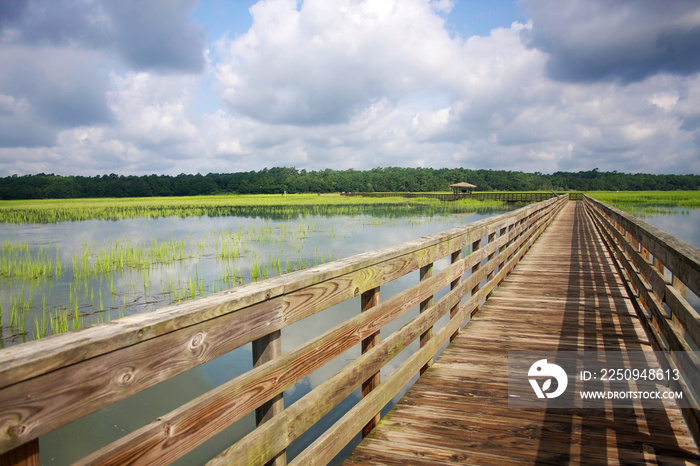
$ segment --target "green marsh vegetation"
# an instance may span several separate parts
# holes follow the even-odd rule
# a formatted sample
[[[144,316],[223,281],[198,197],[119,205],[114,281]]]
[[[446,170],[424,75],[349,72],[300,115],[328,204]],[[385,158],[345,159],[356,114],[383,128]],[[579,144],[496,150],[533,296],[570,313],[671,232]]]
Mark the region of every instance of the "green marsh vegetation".
[[[0,201],[0,341],[0,347],[61,333],[218,292],[246,283],[265,279],[442,230],[506,210],[500,202],[470,200],[446,203],[432,199],[363,198],[315,195],[212,196],[176,198],[108,199],[45,201]],[[385,244],[376,238],[387,233]]]
[[[348,197],[337,195],[298,194],[284,196],[279,195],[220,195],[210,196],[91,199],[0,201],[0,222],[11,223],[52,223],[66,221],[78,221],[94,219],[109,220],[119,220],[127,218],[193,217],[242,216],[254,217],[265,216],[287,219],[301,215],[350,215],[366,213],[382,216],[403,216],[428,211],[432,213],[446,213],[483,211],[500,207],[501,202],[465,200],[452,203],[445,203],[435,199],[423,198],[404,199],[399,197],[379,198]]]
[[[656,214],[668,215],[687,214],[689,209],[696,209],[700,208],[700,191],[594,191],[586,194],[601,201],[641,218]]]

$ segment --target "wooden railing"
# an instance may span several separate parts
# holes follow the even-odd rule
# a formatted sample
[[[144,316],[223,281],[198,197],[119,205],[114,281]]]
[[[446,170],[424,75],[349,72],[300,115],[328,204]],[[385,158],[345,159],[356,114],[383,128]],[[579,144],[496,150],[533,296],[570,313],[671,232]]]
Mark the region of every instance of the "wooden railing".
[[[393,197],[414,198],[430,198],[437,199],[441,201],[456,201],[456,200],[473,198],[476,195],[468,194],[438,193],[402,192],[404,193],[396,192],[343,192],[342,196],[355,196],[379,198]]]
[[[635,308],[655,350],[664,353],[664,360],[659,362],[666,368],[680,369],[681,378],[677,381],[671,380],[671,386],[676,390],[683,390],[684,399],[693,407],[681,409],[696,442],[700,442],[700,413],[698,399],[700,387],[700,362],[696,353],[700,344],[700,316],[685,298],[688,291],[700,296],[700,250],[682,241],[677,238],[611,206],[584,195],[584,203],[614,258],[616,266],[624,281]]]
[[[174,410],[82,459],[78,464],[166,464],[182,456],[254,410],[259,426],[212,461],[211,464],[285,464],[285,448],[360,386],[364,398],[295,458],[294,463],[325,463],[334,457],[359,431],[370,431],[383,407],[419,372],[428,367],[439,350],[449,341],[516,264],[568,199],[564,196],[406,243],[232,289],[218,294],[84,329],[0,350],[0,460],[11,463],[38,460],[38,437],[250,342],[253,347],[254,368]],[[286,353],[281,352],[281,329],[355,296],[361,296],[361,313]],[[283,405],[283,392],[351,347],[361,344],[362,354],[286,409]],[[419,269],[420,282],[380,303],[379,294],[382,285]],[[417,339],[421,347],[384,380],[379,380],[379,372],[396,355]],[[406,324],[380,341],[380,329],[415,307],[421,310]],[[433,263],[448,256],[450,264],[435,274]],[[432,329],[440,317],[449,313],[450,318],[444,328]],[[433,297],[444,288],[446,293],[438,300]]]
[[[463,199],[471,199],[484,200],[488,199],[509,202],[539,202],[557,196],[552,192],[491,192],[469,193],[460,194],[424,193],[417,192],[413,193],[389,192],[377,192],[373,193],[361,192],[348,192],[342,194],[346,196],[359,196],[380,198],[385,197],[393,197],[416,198],[424,197],[429,198],[435,198],[444,201],[453,201]],[[570,193],[570,200],[581,200],[581,193]]]

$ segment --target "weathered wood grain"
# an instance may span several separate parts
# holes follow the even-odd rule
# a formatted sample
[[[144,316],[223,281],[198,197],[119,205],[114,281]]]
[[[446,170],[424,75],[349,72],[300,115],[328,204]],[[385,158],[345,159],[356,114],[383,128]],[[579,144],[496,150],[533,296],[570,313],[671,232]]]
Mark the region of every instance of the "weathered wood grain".
[[[490,229],[508,225],[535,212],[548,208],[553,201],[545,201],[539,204],[525,207],[517,211],[485,219],[463,227],[457,227],[442,233],[426,236],[421,239],[344,259],[218,293],[208,297],[169,306],[147,313],[128,317],[82,330],[35,341],[5,349],[0,352],[0,388],[128,346],[225,315],[267,300],[324,282],[423,250],[435,251],[435,255],[414,266],[413,271],[470,243],[476,238],[485,236]],[[358,294],[374,286],[370,286],[365,289],[357,290]],[[382,285],[381,281],[368,284]],[[386,277],[384,283],[392,278]]]
[[[252,342],[253,367],[258,367],[281,356],[282,352],[281,331],[277,330],[263,337]],[[280,393],[259,407],[255,409],[256,424],[259,425],[267,421],[284,410],[283,394]],[[284,466],[287,464],[286,459],[286,452],[284,449],[274,458],[269,461],[269,466]]]
[[[380,288],[375,288],[362,294],[361,299],[361,312],[365,312],[380,303]],[[365,397],[380,384],[380,372],[377,372],[368,379],[362,383],[362,397]],[[380,342],[380,332],[378,331],[370,336],[362,340],[362,354],[366,353]],[[378,412],[366,423],[362,430],[363,437],[369,434],[369,433],[379,422],[382,413]]]
[[[652,291],[656,300],[656,307],[661,312],[663,308],[662,303],[668,304],[674,316],[683,325],[678,330],[688,334],[696,345],[700,346],[700,318],[684,298],[679,290],[681,285],[674,285],[667,282],[663,274],[663,267],[658,260],[656,266],[650,263],[644,255],[636,250],[633,246],[618,230],[614,228],[610,220],[598,210],[592,210],[595,220],[606,233],[616,240],[616,244],[622,247],[622,251],[618,251],[618,257],[624,257],[625,261],[632,264],[639,270],[634,273],[641,279],[634,279],[635,288],[644,287],[643,296],[644,301],[648,303],[650,296],[649,291]],[[652,288],[649,290],[648,285]]]
[[[402,248],[391,248],[372,254],[374,266],[353,271],[320,283],[318,278],[332,274],[327,269],[337,272],[369,262],[366,257],[343,261],[338,265],[315,268],[313,276],[316,283],[300,290],[294,280],[310,283],[309,271],[276,278],[265,284],[254,284],[180,306],[171,306],[153,313],[127,318],[122,321],[22,345],[0,352],[7,359],[0,359],[0,384],[6,385],[0,392],[0,451],[5,451],[64,424],[117,401],[265,335],[320,310],[354,296],[362,289],[380,285],[405,274],[469,244],[475,235],[486,234],[491,224],[484,222],[474,228],[421,239]],[[529,213],[524,210],[511,218],[502,218],[494,224],[508,223]],[[59,357],[64,357],[65,369],[52,371]],[[191,325],[192,320],[207,315],[211,319]],[[106,350],[121,343],[127,345],[104,354]],[[20,384],[10,382],[24,376],[29,379]],[[285,295],[272,296],[284,292],[285,288],[295,290]],[[435,245],[427,249],[418,247],[426,243]],[[262,302],[241,308],[255,300]],[[167,328],[178,330],[162,334]],[[446,238],[444,243],[435,242]]]
[[[618,231],[620,223],[611,221],[603,208],[588,208],[591,215],[603,236],[609,249],[615,257],[615,263],[621,275],[625,280],[625,285],[630,293],[630,298],[655,349],[662,351],[674,351],[674,357],[668,356],[664,362],[664,368],[675,369],[681,368],[682,378],[669,384],[676,390],[683,391],[691,407],[682,409],[683,414],[690,430],[696,440],[700,440],[700,408],[694,396],[700,386],[700,363],[693,349],[686,341],[686,335],[697,344],[697,336],[700,323],[697,318],[697,314],[678,291],[679,284],[667,283],[663,275],[664,264],[655,256],[651,265],[643,252],[637,253],[632,244],[636,238],[628,232],[624,235]],[[671,314],[670,319],[663,307],[664,302],[668,303]]]
[[[38,466],[41,464],[39,454],[39,442],[38,439],[26,443],[10,451],[0,455],[0,466]]]
[[[280,392],[363,339],[375,333],[382,327],[402,313],[418,305],[421,301],[463,274],[476,261],[471,255],[446,268],[437,275],[428,278],[411,288],[374,307],[314,340],[268,364],[265,372],[256,369],[217,389],[132,434],[88,457],[85,462],[104,463],[111,461],[118,463],[127,458],[145,462],[170,460],[186,451],[184,447],[200,443],[241,417],[259,403]],[[522,238],[512,244],[477,273],[466,278],[455,291],[441,300],[442,306],[454,306],[469,288],[480,282],[487,274],[492,272],[497,261],[517,250],[526,238]],[[207,423],[194,434],[189,430],[177,425],[196,417],[196,411],[207,413],[211,411],[211,406],[218,406],[217,419]],[[275,385],[261,383],[268,379],[276,381]],[[177,436],[172,432],[185,432],[185,436]],[[164,437],[163,430],[172,434]]]
[[[432,325],[464,296],[463,290],[471,289],[491,272],[502,256],[513,256],[512,260],[483,288],[470,298],[457,315],[439,334],[445,337],[438,341],[433,338],[425,342],[424,346],[436,352],[445,341],[478,306],[481,301],[512,268],[519,259],[536,239],[540,229],[529,237],[521,236],[484,267],[473,274],[431,307],[427,308],[414,319],[290,407],[270,423],[260,427],[215,459],[209,464],[225,464],[236,460],[246,464],[262,464],[291,442],[355,389],[361,379],[376,369],[375,364],[383,365]],[[395,395],[405,383],[400,383],[399,379],[391,379],[382,383],[357,405],[367,408],[367,412],[375,412],[382,407],[377,404],[367,404],[388,393]],[[426,359],[410,359],[412,365],[403,365],[404,370],[415,373],[430,359],[429,355]],[[358,426],[369,421],[368,417],[358,417],[354,419]],[[334,448],[342,448],[344,443],[334,441]],[[539,218],[541,226],[547,225],[547,218]],[[381,353],[381,359],[369,359],[377,353]],[[426,282],[436,277],[425,277]]]
[[[619,236],[614,240],[615,236],[610,224],[605,224],[605,218],[596,216],[595,220],[601,228],[607,240],[608,245],[615,253],[618,259],[626,269],[627,273],[646,306],[646,310],[650,315],[652,324],[667,343],[669,351],[679,352],[684,359],[683,367],[688,368],[682,371],[692,386],[700,387],[700,361],[695,355],[694,351],[686,341],[683,332],[668,319],[662,304],[657,295],[653,293],[648,283],[652,280],[648,277],[659,272],[651,268],[645,269],[641,268],[635,269],[627,251],[622,250],[626,240]],[[667,293],[672,293],[673,287],[664,281],[663,297]],[[690,323],[689,316],[685,315],[686,322]],[[677,310],[685,310],[681,307]],[[694,325],[700,325],[697,321]]]
[[[222,430],[274,396],[282,392],[326,363],[380,330],[385,325],[417,305],[426,297],[432,295],[454,277],[459,276],[465,271],[465,263],[456,263],[438,274],[356,316],[322,335],[215,389],[86,458],[86,463],[118,464],[128,457],[131,462],[137,459],[142,463],[171,461]],[[187,428],[188,423],[196,420],[202,425],[196,431]]]
[[[551,200],[401,245],[365,254],[228,291],[212,296],[68,334],[49,338],[0,351],[0,452],[7,451],[64,424],[117,401],[243,345],[277,333],[284,326],[420,268],[499,231],[507,233],[449,269],[456,274],[436,289],[458,282],[461,274],[487,257],[507,262],[505,258],[494,253],[502,249],[512,256],[523,243],[518,239],[562,202]],[[178,454],[207,436],[192,435],[196,409],[203,409],[206,416],[226,414],[210,422],[210,433],[219,430],[246,410],[254,409],[281,393],[285,385],[269,389],[268,374],[254,371],[250,377],[232,382],[240,387],[248,383],[261,383],[268,388],[251,395],[245,390],[239,401],[217,404],[227,397],[221,393],[208,394],[126,437],[118,446],[141,445],[120,458],[138,458],[147,443],[150,453],[141,458],[163,461],[173,457],[165,455],[158,445],[168,442]],[[339,338],[349,330],[344,328],[334,335],[318,338],[316,342],[340,338],[343,343],[318,347],[319,365],[356,340],[356,336]],[[302,373],[292,371],[286,380],[289,384]],[[312,354],[300,352],[302,360]],[[101,452],[91,458],[104,458]],[[449,274],[440,272],[441,279]],[[475,275],[467,284],[480,277]]]
[[[606,215],[628,232],[647,250],[697,295],[700,295],[700,250],[677,238],[676,237],[620,210],[584,195],[585,202]]]
[[[456,463],[472,464],[657,463],[694,463],[700,461],[696,444],[678,409],[669,405],[666,409],[592,410],[517,410],[508,408],[507,352],[515,350],[601,351],[622,349],[650,351],[649,342],[623,281],[615,270],[617,260],[608,254],[605,244],[586,215],[583,206],[571,203],[565,208],[521,262],[510,273],[470,322],[417,382],[347,460],[347,464],[433,464]],[[333,452],[332,443],[324,436],[316,447],[326,459]],[[508,262],[499,273],[507,274]]]
[[[453,319],[430,340],[426,342],[423,348],[408,359],[392,374],[386,384],[378,388],[365,403],[358,404],[347,413],[308,448],[295,458],[292,464],[325,464],[335,457],[346,443],[350,441],[370,413],[384,406],[395,396],[396,392],[408,382],[415,373],[416,367],[426,361],[432,359],[432,351],[436,351],[449,340],[465,319],[477,311],[480,303],[487,295],[491,293],[497,282],[507,274],[510,269],[504,268],[494,277],[493,270],[474,271],[473,276],[480,277],[491,277],[484,288],[473,292],[468,301],[460,307]],[[513,244],[511,248],[520,252],[512,252],[516,262],[528,248],[518,248],[519,244]],[[527,245],[526,237],[520,237],[518,243]],[[529,238],[530,245],[536,239],[536,234]],[[489,270],[496,266],[497,261],[493,261],[490,265]],[[475,280],[471,283],[478,283],[482,280]],[[508,255],[507,249],[501,254]],[[430,352],[424,349],[429,346]]]

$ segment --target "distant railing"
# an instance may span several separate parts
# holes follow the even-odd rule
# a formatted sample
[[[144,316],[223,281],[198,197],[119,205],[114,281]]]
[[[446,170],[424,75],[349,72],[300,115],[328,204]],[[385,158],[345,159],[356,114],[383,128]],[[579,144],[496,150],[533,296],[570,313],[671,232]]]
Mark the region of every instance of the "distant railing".
[[[664,352],[666,359],[659,362],[666,368],[682,368],[680,381],[669,381],[674,390],[682,389],[685,399],[693,407],[681,409],[695,440],[700,442],[700,406],[698,397],[700,388],[700,359],[696,356],[700,343],[700,316],[686,299],[687,290],[700,296],[700,250],[682,241],[677,238],[611,206],[584,195],[584,203],[613,256],[618,270],[623,278],[635,308],[655,350]]]
[[[526,203],[538,202],[558,196],[552,192],[490,192],[474,193],[452,194],[408,192],[404,193],[378,192],[380,193],[354,192],[341,193],[346,196],[359,196],[380,198],[389,197],[419,198],[421,197],[438,199],[442,201],[454,201],[462,199],[469,199],[484,200],[488,199],[509,202],[521,202]],[[569,200],[581,200],[581,193],[569,193]]]
[[[77,464],[165,464],[174,461],[255,410],[258,427],[213,460],[210,464],[285,464],[285,451],[292,442],[361,386],[364,398],[295,458],[294,464],[327,463],[359,432],[368,432],[377,421],[382,408],[417,374],[432,364],[434,357],[512,269],[567,201],[567,195],[413,241],[243,286],[214,295],[65,334],[26,343],[0,351],[0,464],[38,461],[38,438],[53,430],[252,342],[254,368],[87,456]],[[281,329],[355,296],[361,296],[361,312],[332,329],[283,354],[281,348]],[[289,407],[283,407],[283,392],[350,348],[361,343],[362,354]],[[382,285],[419,269],[420,282],[380,303],[379,294]],[[421,347],[384,380],[379,380],[380,370],[407,346],[418,339]],[[420,311],[409,322],[380,341],[380,331],[398,317],[417,307]],[[433,263],[448,256],[450,264],[434,274]],[[449,322],[433,334],[433,327],[440,317],[449,313]],[[446,293],[438,300],[433,296],[444,288]]]

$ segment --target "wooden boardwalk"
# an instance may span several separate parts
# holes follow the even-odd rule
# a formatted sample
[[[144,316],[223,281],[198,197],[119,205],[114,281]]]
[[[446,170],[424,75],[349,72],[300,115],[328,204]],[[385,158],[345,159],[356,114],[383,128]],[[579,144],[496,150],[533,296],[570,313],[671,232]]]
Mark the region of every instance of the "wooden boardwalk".
[[[597,464],[700,464],[697,448],[678,409],[512,409],[508,407],[507,361],[508,351],[605,350],[630,351],[651,351],[648,340],[607,250],[580,202],[570,202],[467,326],[391,411],[347,459],[347,464],[434,464],[459,462],[469,464],[561,464],[574,463]]]

